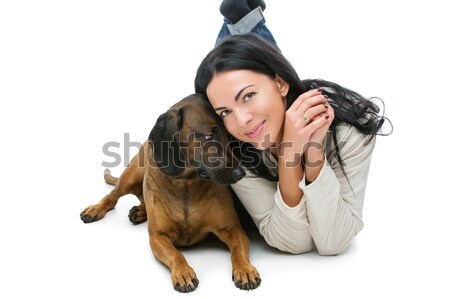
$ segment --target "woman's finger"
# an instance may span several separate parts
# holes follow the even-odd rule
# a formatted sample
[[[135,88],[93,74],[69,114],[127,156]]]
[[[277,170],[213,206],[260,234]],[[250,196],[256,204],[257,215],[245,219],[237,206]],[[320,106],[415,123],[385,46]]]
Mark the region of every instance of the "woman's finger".
[[[294,111],[298,110],[298,109],[303,102],[309,98],[322,94],[320,89],[312,89],[314,90],[310,90],[300,95],[289,108],[290,109]]]
[[[304,115],[307,119],[314,120],[319,116],[320,116],[328,111],[328,105],[323,104],[319,104],[319,105],[314,106],[305,111]]]
[[[320,94],[319,94],[305,100],[301,103],[297,109],[298,112],[303,114],[309,109],[315,106],[320,105],[325,105],[329,106],[328,102],[326,97]]]
[[[314,120],[311,121],[304,129],[308,131],[309,134],[311,134],[315,132],[316,130],[322,126],[328,121],[329,117],[326,113],[325,113],[320,116],[319,116]]]

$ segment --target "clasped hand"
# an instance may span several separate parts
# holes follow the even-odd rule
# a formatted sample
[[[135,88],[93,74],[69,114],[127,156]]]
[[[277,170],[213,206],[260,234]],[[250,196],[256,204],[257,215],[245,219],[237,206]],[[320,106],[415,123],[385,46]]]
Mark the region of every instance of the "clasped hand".
[[[322,145],[326,134],[334,118],[334,112],[332,108],[329,104],[326,95],[323,95],[321,89],[314,89],[304,93],[298,97],[285,113],[285,117],[284,132],[281,145],[282,147],[282,155],[289,161],[299,161],[299,159],[307,150],[309,146],[313,146],[317,147],[318,144]]]

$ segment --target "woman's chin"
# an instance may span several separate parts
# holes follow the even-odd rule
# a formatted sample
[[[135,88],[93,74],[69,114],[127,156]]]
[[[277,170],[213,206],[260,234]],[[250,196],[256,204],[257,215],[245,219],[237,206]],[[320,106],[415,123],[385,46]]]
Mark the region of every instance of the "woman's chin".
[[[265,150],[270,149],[274,147],[276,147],[276,142],[266,141],[268,140],[260,142],[252,141],[247,142],[249,143],[255,148],[258,150],[262,151]]]

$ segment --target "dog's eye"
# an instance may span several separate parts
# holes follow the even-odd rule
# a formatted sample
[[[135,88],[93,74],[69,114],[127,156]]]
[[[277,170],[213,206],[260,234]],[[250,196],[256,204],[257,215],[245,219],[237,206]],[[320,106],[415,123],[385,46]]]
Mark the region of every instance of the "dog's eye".
[[[206,135],[204,136],[205,140],[209,140],[208,141],[213,139],[213,135]]]

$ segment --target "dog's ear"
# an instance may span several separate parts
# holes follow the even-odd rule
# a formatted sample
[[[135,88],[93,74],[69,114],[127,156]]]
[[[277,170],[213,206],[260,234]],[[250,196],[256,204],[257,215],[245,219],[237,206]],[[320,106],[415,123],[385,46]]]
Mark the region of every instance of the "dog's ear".
[[[148,139],[153,148],[153,157],[157,165],[164,174],[173,177],[179,177],[184,171],[186,163],[183,153],[179,144],[180,132],[180,128],[182,127],[183,119],[183,109],[172,109],[167,112],[159,116],[150,134]]]

